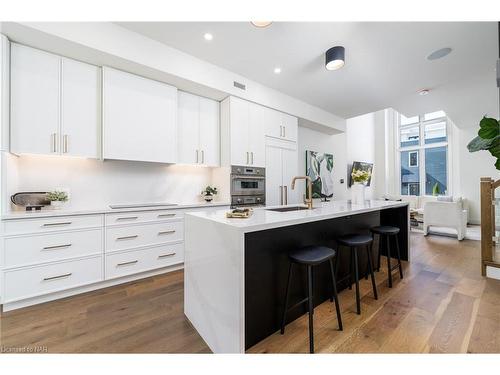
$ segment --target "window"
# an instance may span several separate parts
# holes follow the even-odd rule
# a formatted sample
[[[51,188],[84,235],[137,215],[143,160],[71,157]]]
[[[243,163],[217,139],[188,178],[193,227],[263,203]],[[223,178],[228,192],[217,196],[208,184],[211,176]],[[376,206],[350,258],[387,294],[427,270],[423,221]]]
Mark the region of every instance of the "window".
[[[399,182],[402,195],[445,195],[448,191],[448,147],[447,120],[446,115],[442,110],[418,116],[407,118],[400,114],[399,135],[399,146],[400,171]]]

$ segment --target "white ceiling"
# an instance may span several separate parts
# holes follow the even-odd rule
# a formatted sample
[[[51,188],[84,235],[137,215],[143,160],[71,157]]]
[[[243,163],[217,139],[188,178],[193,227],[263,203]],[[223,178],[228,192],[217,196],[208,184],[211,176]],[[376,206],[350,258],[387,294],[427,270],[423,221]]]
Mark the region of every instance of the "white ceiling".
[[[476,125],[479,117],[486,113],[497,117],[498,99],[495,78],[495,66],[498,55],[497,23],[475,22],[410,23],[347,23],[275,22],[269,28],[259,29],[246,22],[124,22],[119,25],[254,80],[345,118],[349,118],[388,107],[392,107],[409,115],[443,108],[460,127]],[[343,45],[346,49],[346,66],[338,71],[327,71],[324,67],[324,52],[334,45]],[[428,61],[425,56],[442,47],[453,47],[452,53],[441,60]],[[416,94],[422,87],[431,89],[430,94],[424,97]],[[214,38],[209,43],[202,36],[207,32],[213,33]],[[279,65],[282,74],[275,75],[272,70]]]

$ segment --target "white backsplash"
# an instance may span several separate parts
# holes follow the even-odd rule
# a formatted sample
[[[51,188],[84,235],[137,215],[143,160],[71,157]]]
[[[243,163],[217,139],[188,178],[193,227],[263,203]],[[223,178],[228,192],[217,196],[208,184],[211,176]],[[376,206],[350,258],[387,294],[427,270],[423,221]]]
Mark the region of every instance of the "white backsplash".
[[[7,155],[8,162],[3,165],[11,171],[5,174],[9,178],[5,182],[4,202],[8,200],[11,194],[20,191],[47,191],[57,189],[63,189],[69,191],[70,197],[70,206],[77,209],[96,208],[118,203],[167,202],[182,203],[203,202],[200,193],[208,184],[212,184],[212,171],[216,171],[216,181],[220,181],[220,169],[194,166],[173,165],[139,162],[117,161],[102,161],[78,158],[24,155],[20,157]],[[226,193],[223,188],[217,200],[229,200],[229,196],[225,197]]]

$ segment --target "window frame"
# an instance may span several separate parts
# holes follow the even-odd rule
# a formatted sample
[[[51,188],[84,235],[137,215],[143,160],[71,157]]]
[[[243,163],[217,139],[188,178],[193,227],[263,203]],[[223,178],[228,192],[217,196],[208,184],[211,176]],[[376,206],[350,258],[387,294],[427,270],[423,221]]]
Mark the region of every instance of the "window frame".
[[[446,195],[452,195],[452,184],[451,151],[451,141],[452,137],[451,130],[451,123],[447,116],[425,121],[424,114],[418,116],[418,122],[410,124],[401,125],[401,114],[397,115],[396,137],[396,157],[398,194],[401,195],[401,186],[402,182],[401,173],[401,152],[408,152],[408,158],[410,158],[411,151],[418,151],[419,185],[420,183],[419,192],[421,197],[432,197],[426,193],[425,186],[426,185],[425,160],[425,150],[431,148],[446,147],[446,167],[447,179],[446,184],[447,186]],[[446,124],[446,141],[425,144],[425,125],[443,122],[443,120]],[[410,146],[401,147],[401,129],[408,127],[414,127],[418,125],[419,129],[419,144]],[[416,196],[407,194],[409,196]]]

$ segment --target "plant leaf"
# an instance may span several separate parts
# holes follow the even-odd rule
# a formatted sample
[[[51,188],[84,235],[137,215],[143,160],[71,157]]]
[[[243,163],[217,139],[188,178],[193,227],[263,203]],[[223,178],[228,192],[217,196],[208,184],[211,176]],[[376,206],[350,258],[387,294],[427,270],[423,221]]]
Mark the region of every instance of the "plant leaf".
[[[496,169],[499,170],[500,170],[500,159],[497,159],[496,163],[495,164]]]
[[[493,156],[497,158],[500,158],[500,137],[496,137],[492,143],[488,150],[492,155]]]
[[[488,150],[491,146],[495,139],[483,139],[482,137],[478,136],[471,140],[467,146],[469,152],[475,152],[483,150]]]
[[[480,131],[479,129],[478,134],[481,138],[486,139],[492,139],[496,137],[500,134],[500,129],[498,121],[496,119],[492,118],[483,117],[483,118],[480,122]]]

